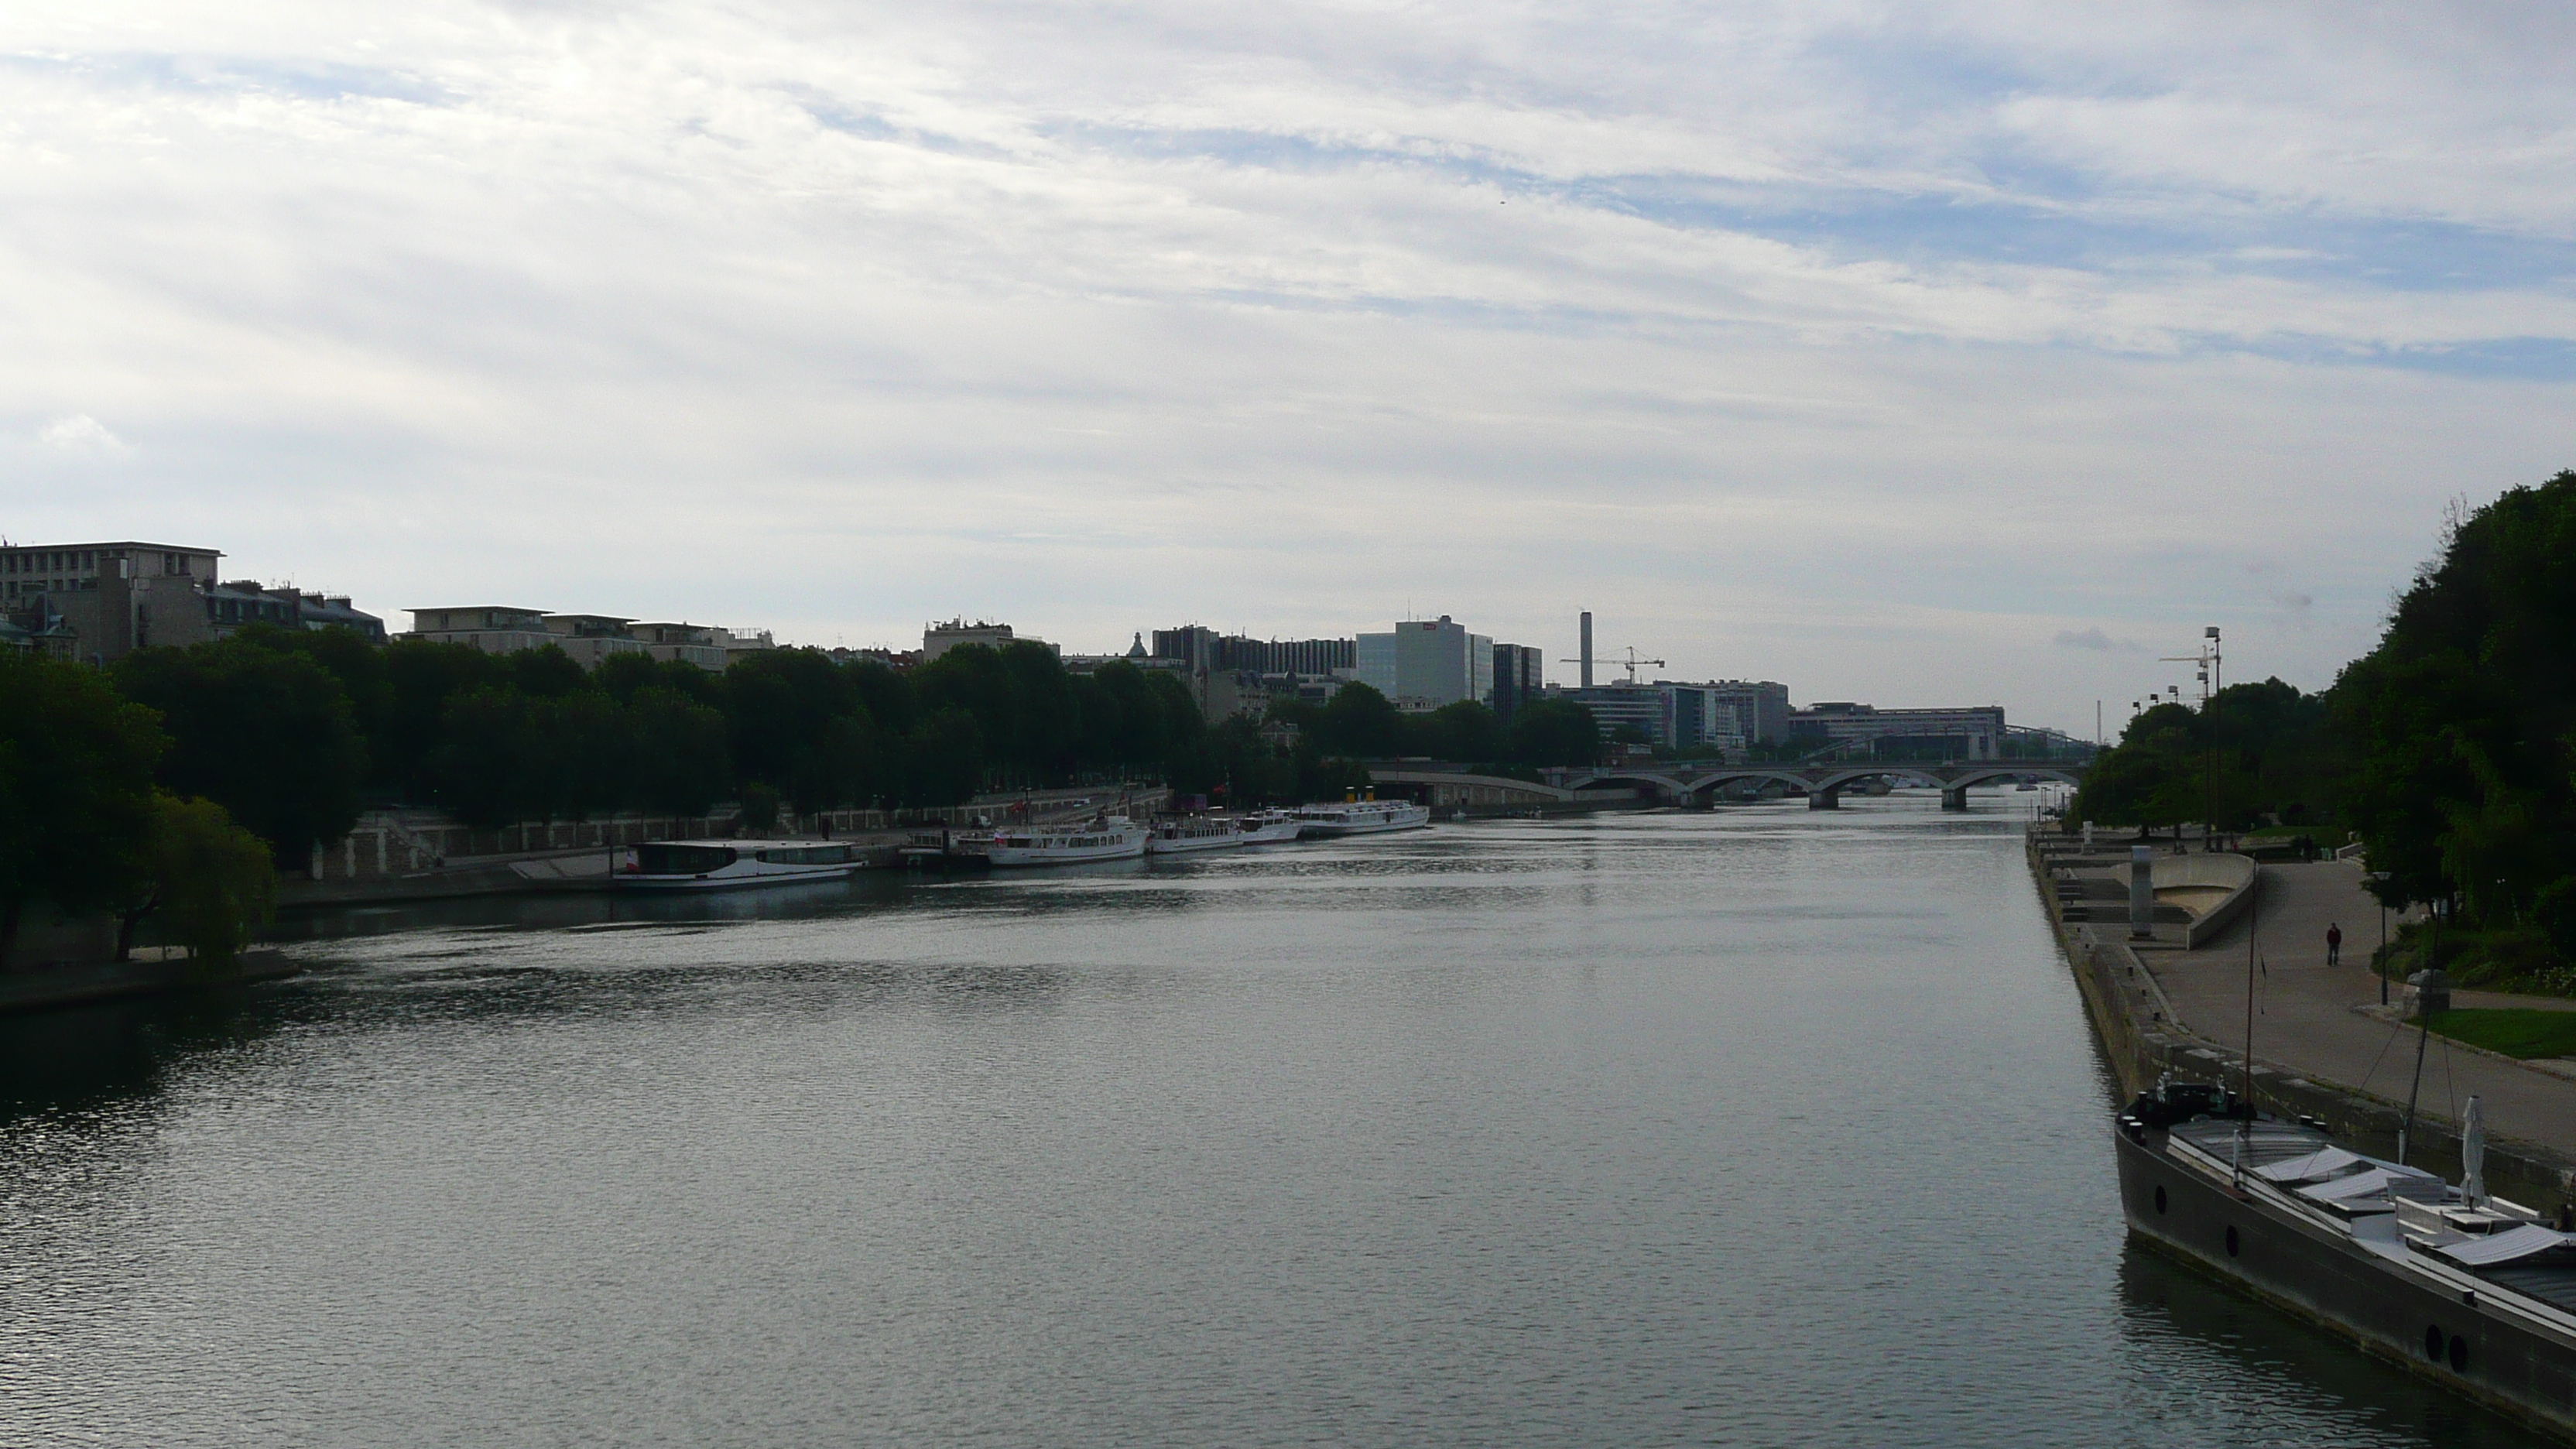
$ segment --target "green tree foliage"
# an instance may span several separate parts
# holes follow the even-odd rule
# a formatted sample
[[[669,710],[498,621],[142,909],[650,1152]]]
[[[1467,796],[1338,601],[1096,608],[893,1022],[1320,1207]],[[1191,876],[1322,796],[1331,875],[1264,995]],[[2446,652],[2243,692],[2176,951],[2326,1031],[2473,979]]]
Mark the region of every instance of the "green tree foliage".
[[[2152,830],[2215,819],[2221,829],[2242,829],[2269,819],[2296,826],[2322,819],[2331,804],[2325,701],[2274,678],[2224,689],[2199,710],[2171,703],[2154,706],[2133,717],[2116,746],[2097,757],[2073,806],[2073,818]]]
[[[1507,733],[1512,757],[1516,762],[1536,766],[1586,767],[1599,761],[1603,746],[1602,733],[1591,710],[1575,702],[1558,699],[1543,699],[1527,702],[1515,711]]]
[[[7,966],[27,908],[43,904],[68,914],[107,909],[124,904],[147,865],[155,817],[153,770],[170,743],[152,712],[121,697],[102,676],[78,666],[14,652],[0,652],[0,966]]]
[[[127,907],[119,939],[120,960],[130,946],[134,927],[147,914],[157,914],[166,933],[208,966],[227,965],[275,914],[276,878],[268,843],[236,824],[219,804],[157,792],[141,896]]]
[[[187,649],[155,648],[136,651],[116,663],[116,684],[127,697],[158,712],[174,744],[159,764],[161,782],[175,793],[212,799],[271,846],[281,859],[299,860],[315,846],[344,836],[358,815],[367,756],[348,694],[337,677],[305,653],[279,651],[253,639],[233,639]]]
[[[1317,748],[1327,756],[1366,759],[1391,759],[1403,754],[1408,738],[1404,719],[1386,697],[1368,684],[1346,683],[1316,714],[1312,732]]]
[[[2563,472],[2537,488],[2518,488],[2453,523],[2440,551],[2399,599],[2378,647],[2343,671],[2329,703],[2344,751],[2340,813],[2363,834],[2371,866],[2388,874],[2393,899],[2458,902],[2472,922],[2500,928],[2560,917],[2576,886],[2562,885],[2576,870],[2576,644],[2576,473]]]

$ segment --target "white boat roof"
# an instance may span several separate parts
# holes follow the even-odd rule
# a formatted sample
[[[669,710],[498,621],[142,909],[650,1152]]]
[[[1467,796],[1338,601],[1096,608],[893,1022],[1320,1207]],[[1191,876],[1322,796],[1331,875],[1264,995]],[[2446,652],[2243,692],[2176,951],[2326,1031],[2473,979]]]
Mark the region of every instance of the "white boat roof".
[[[2464,1266],[2488,1266],[2513,1261],[2576,1244],[2576,1238],[2534,1224],[2525,1224],[2500,1233],[2434,1245],[2431,1250]]]
[[[2255,1169],[2258,1176],[2276,1183],[2305,1183],[2335,1176],[2370,1161],[2362,1156],[2339,1147],[2330,1147]]]

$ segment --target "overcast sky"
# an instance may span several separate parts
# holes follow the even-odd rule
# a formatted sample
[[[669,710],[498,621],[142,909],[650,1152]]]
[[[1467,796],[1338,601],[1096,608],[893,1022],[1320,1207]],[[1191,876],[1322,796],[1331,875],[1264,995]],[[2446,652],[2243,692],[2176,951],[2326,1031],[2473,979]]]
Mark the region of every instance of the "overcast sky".
[[[2230,674],[2320,686],[2374,638],[2391,593],[2434,546],[2443,506],[2576,467],[2576,13],[2560,6],[1907,4],[890,4],[36,3],[0,15],[0,521],[18,543],[136,537],[223,549],[228,573],[351,592],[372,612],[486,602],[774,628],[784,641],[915,644],[926,618],[981,614],[1084,651],[1188,619],[1264,635],[1344,634],[1437,613],[1563,658],[1588,607],[1604,653],[1634,644],[1675,677],[1774,677],[1799,700],[2006,704],[2016,720],[2077,729],[2189,671],[2156,660],[2225,625]]]

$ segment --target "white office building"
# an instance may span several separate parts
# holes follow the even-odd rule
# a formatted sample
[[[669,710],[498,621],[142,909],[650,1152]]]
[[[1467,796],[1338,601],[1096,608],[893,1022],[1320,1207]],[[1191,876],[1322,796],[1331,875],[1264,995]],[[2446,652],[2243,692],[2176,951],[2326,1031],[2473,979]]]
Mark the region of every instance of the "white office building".
[[[1494,652],[1491,637],[1473,634],[1445,615],[1433,621],[1404,621],[1385,633],[1360,633],[1357,638],[1357,680],[1376,689],[1404,711],[1426,711],[1463,700],[1492,703]]]

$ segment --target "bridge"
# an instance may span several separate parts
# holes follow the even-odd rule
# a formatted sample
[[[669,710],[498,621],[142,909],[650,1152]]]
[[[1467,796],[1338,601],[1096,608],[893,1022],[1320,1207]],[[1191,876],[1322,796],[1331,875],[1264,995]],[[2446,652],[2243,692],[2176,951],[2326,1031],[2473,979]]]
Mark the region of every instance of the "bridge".
[[[1677,761],[1548,772],[1549,782],[1570,790],[1599,789],[1623,784],[1656,790],[1662,797],[1679,803],[1708,803],[1715,792],[1733,784],[1776,784],[1805,795],[1811,809],[1837,809],[1843,790],[1868,781],[1904,778],[1927,780],[1941,789],[1943,809],[1966,810],[1968,789],[1995,781],[2052,780],[2079,786],[2088,766],[2079,762],[2004,759],[1973,761],[1943,760],[1917,761],[1864,760],[1809,764],[1725,764]]]

